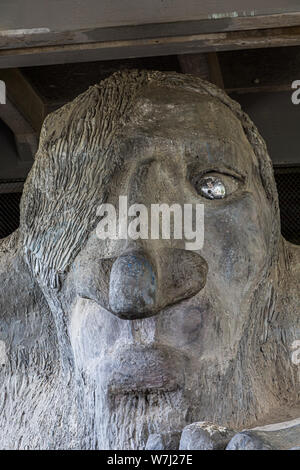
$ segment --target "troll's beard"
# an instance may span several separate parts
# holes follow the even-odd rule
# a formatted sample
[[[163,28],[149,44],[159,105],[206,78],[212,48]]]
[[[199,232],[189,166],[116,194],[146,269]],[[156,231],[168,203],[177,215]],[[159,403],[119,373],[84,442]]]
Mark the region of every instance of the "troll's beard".
[[[145,448],[149,435],[153,433],[165,433],[171,431],[181,431],[185,425],[193,420],[189,410],[188,401],[184,397],[183,391],[178,390],[170,392],[154,391],[150,393],[132,393],[116,395],[109,394],[104,388],[94,383],[89,385],[89,393],[84,394],[82,411],[84,416],[86,431],[85,430],[86,441],[83,446],[90,449],[121,450],[141,450]]]

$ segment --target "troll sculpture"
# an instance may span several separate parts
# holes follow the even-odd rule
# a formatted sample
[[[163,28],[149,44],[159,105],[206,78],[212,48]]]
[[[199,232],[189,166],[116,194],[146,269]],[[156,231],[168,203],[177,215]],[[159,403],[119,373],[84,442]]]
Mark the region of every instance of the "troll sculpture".
[[[0,337],[1,343],[0,448],[35,449],[144,449],[150,434],[180,431],[191,423],[205,420],[237,430],[267,421],[271,415],[290,419],[299,405],[299,366],[292,361],[292,347],[300,338],[299,308],[300,250],[281,237],[278,202],[272,167],[264,141],[247,115],[220,88],[191,75],[134,70],[118,72],[45,118],[34,164],[25,184],[20,209],[20,227],[12,235],[0,241]],[[203,204],[205,217],[204,243],[201,250],[188,251],[181,239],[98,239],[97,230],[99,205],[108,202],[117,206],[120,195],[128,197],[128,204]],[[222,188],[221,197],[214,184]]]

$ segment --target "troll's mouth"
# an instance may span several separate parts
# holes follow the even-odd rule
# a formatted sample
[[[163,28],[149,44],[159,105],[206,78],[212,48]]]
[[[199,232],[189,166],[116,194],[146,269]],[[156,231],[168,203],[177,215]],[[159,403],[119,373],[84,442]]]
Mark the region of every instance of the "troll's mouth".
[[[107,360],[101,367],[107,390],[111,394],[148,393],[160,391],[173,391],[183,386],[184,378],[184,358],[172,349],[164,346],[145,347],[139,346],[133,346],[130,348],[116,351],[111,359]]]

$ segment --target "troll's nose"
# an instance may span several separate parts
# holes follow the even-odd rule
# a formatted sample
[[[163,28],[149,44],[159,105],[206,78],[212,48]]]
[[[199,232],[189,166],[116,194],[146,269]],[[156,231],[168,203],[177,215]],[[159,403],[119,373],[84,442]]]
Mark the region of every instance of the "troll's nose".
[[[149,317],[158,313],[164,308],[195,295],[205,286],[208,267],[206,262],[197,252],[171,248],[173,249],[160,249],[155,252],[133,251],[125,253],[116,259],[111,269],[109,289],[109,307],[112,312],[121,318],[130,320]]]
[[[142,318],[153,314],[156,306],[157,288],[157,275],[156,270],[153,264],[143,252],[136,251],[120,256],[115,262],[112,267],[110,275],[109,298],[110,309],[121,318],[131,319]]]

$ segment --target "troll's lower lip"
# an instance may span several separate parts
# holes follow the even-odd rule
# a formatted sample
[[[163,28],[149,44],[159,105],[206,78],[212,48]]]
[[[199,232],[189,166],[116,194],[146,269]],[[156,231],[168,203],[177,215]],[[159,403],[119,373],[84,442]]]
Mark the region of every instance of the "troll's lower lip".
[[[108,392],[114,394],[141,393],[160,391],[173,391],[182,387],[184,379],[183,370],[184,370],[183,357],[169,348],[163,347],[147,348],[134,346],[131,348],[117,351],[114,356],[103,365],[102,371]]]

